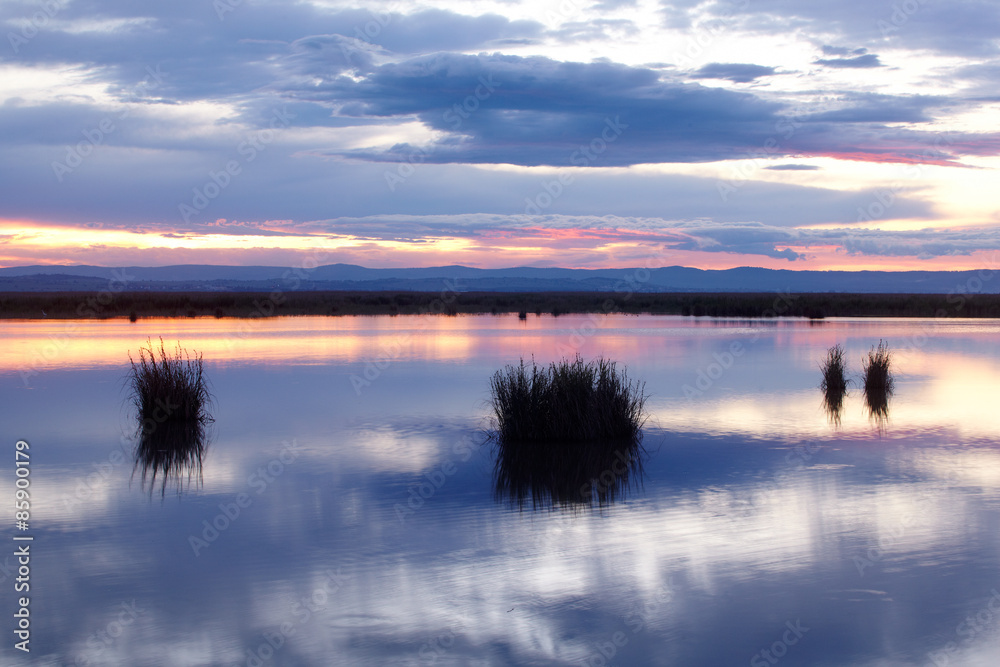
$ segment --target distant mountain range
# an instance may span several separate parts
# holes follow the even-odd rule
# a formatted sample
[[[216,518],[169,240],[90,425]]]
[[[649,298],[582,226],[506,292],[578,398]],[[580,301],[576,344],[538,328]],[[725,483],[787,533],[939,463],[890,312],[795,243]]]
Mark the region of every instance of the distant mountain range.
[[[992,271],[914,271],[896,272],[874,271],[794,271],[746,267],[724,270],[706,270],[683,267],[599,269],[532,268],[480,269],[461,266],[390,269],[375,269],[346,264],[332,264],[311,269],[259,266],[181,265],[160,267],[36,266],[0,268],[0,291],[224,291],[356,290],[435,291],[439,290],[528,292],[545,291],[729,292],[762,292],[775,291],[863,293],[935,293],[970,292],[1000,293],[1000,277],[994,280]]]

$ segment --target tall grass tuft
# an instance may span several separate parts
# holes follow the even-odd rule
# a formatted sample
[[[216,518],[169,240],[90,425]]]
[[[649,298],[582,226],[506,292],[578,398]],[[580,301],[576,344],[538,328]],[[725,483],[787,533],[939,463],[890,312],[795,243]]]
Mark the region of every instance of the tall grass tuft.
[[[891,367],[891,360],[892,354],[886,342],[880,340],[877,348],[873,347],[863,359],[863,386],[866,404],[868,408],[870,417],[878,423],[881,430],[887,420],[888,416],[888,403],[894,389],[894,380]]]
[[[863,366],[864,390],[866,395],[891,396],[893,391],[894,381],[891,369],[891,352],[886,342],[880,340],[878,347],[872,347],[862,362]]]
[[[495,373],[491,381],[491,395],[496,438],[503,442],[533,442],[639,439],[644,421],[644,384],[629,381],[626,370],[619,371],[615,362],[601,358],[587,364],[578,356],[573,362],[566,360],[542,368],[533,362],[530,368],[523,361],[518,365],[510,365]]]
[[[643,450],[641,446],[645,399],[644,384],[630,381],[625,370],[619,370],[614,362],[601,358],[587,364],[579,356],[573,361],[565,360],[545,366],[520,364],[507,366],[493,375],[491,390],[494,430],[490,433],[496,443],[497,455],[494,473],[495,495],[507,498],[521,508],[529,497],[534,508],[549,505],[590,505],[595,499],[602,506],[621,497],[632,483],[641,484]]]
[[[128,379],[136,422],[136,469],[142,468],[142,486],[149,480],[151,492],[159,475],[162,494],[168,483],[173,480],[181,484],[184,474],[190,480],[194,475],[200,480],[202,460],[207,446],[207,427],[213,420],[209,412],[212,399],[204,373],[201,354],[190,355],[178,345],[173,354],[167,353],[162,338],[158,349],[148,339],[145,347],[139,347],[138,361],[129,354],[131,367]]]
[[[826,358],[821,365],[822,379],[820,387],[824,395],[824,405],[830,420],[836,424],[840,424],[844,401],[847,391],[848,381],[846,375],[845,350],[838,344],[828,349]]]

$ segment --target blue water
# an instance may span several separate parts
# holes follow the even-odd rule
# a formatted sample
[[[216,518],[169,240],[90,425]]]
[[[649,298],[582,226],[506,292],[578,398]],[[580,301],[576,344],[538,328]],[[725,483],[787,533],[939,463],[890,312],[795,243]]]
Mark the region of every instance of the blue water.
[[[68,335],[57,323],[0,323],[0,409],[9,462],[18,438],[31,444],[31,654],[15,650],[10,619],[0,654],[5,665],[1000,665],[1000,491],[999,324],[964,320],[851,320],[767,322],[641,316],[486,317],[282,318],[238,332],[231,320],[87,322]],[[493,495],[491,444],[484,444],[491,373],[523,356],[545,362],[576,351],[588,358],[603,354],[619,360],[650,394],[644,482],[614,506],[519,510]],[[214,397],[212,436],[201,472],[151,490],[136,473],[124,382],[128,352],[158,333],[204,353]],[[829,419],[821,403],[818,366],[828,346],[843,344],[856,381],[862,354],[882,338],[894,348],[897,385],[886,424],[871,421],[855,384],[838,425]],[[12,526],[0,557],[6,619],[14,612]],[[0,493],[14,497],[13,464],[8,464]],[[55,340],[55,353],[32,363],[32,353]]]

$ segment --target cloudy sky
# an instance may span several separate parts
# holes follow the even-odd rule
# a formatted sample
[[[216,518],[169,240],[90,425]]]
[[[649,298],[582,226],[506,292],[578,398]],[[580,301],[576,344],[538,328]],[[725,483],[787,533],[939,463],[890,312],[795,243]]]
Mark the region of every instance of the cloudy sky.
[[[995,267],[1000,260],[1000,4],[992,0],[840,0],[832,3],[783,0],[432,0],[426,3],[238,0],[147,2],[120,0],[3,0],[0,8],[0,266],[40,263],[150,266],[185,263],[290,265],[343,262],[374,266],[641,266],[928,269]]]

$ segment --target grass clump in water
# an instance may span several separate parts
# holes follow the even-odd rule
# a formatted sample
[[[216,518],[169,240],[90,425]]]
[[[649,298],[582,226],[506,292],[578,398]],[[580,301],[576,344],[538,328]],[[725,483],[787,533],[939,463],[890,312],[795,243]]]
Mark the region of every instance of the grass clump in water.
[[[883,427],[888,417],[888,402],[894,391],[894,380],[892,370],[892,354],[886,342],[880,340],[878,346],[871,349],[863,360],[863,386],[865,397],[865,401],[871,417]]]
[[[880,340],[877,348],[873,347],[863,360],[863,373],[864,391],[867,396],[879,397],[883,396],[888,397],[892,395],[894,386],[894,381],[891,368],[891,352],[886,343]]]
[[[838,344],[828,349],[826,358],[821,365],[822,379],[820,387],[824,395],[824,404],[831,420],[839,425],[848,383],[846,376],[845,350]]]
[[[630,382],[624,369],[619,371],[615,362],[601,358],[587,364],[578,355],[573,362],[566,360],[541,368],[533,362],[529,369],[523,361],[518,365],[510,365],[494,374],[490,384],[495,427],[495,436],[499,442],[549,442],[640,439],[644,420],[644,383]]]
[[[494,491],[497,498],[505,497],[521,509],[529,497],[534,508],[556,505],[590,505],[596,500],[602,507],[622,496],[632,483],[641,484],[643,450],[641,446],[645,396],[643,383],[630,381],[625,370],[619,370],[614,362],[602,359],[587,363],[578,356],[573,362],[566,360],[546,366],[520,364],[510,365],[494,374],[491,383],[494,430],[490,433],[496,444],[496,461],[494,471]]]
[[[174,479],[180,483],[185,471],[189,478],[195,474],[200,478],[202,460],[207,446],[207,426],[214,421],[209,412],[211,398],[204,372],[201,354],[190,355],[178,345],[173,354],[167,353],[162,338],[158,349],[149,341],[139,349],[138,361],[129,354],[131,367],[128,379],[137,427],[136,468],[142,467],[142,484],[150,477],[150,491],[155,486],[157,474],[161,476],[161,492],[165,492],[168,481]]]
[[[838,344],[827,350],[827,356],[821,367],[823,378],[821,384],[821,388],[826,395],[842,395],[846,393],[847,387],[845,352],[842,346]]]

